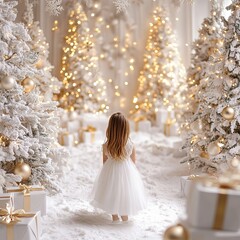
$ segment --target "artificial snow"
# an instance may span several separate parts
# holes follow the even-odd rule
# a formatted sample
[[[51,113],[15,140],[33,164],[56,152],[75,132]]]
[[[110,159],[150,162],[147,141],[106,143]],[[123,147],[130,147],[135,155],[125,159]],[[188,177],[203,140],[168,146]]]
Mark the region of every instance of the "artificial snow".
[[[91,190],[94,180],[102,165],[101,159],[102,153],[100,144],[81,144],[76,148],[70,148],[71,156],[69,160],[69,169],[66,169],[65,175],[61,181],[63,193],[54,196],[48,197],[48,214],[43,219],[43,233],[42,240],[48,240],[52,239],[57,240],[67,239],[78,240],[139,240],[143,239],[152,240],[162,239],[162,234],[167,227],[177,222],[179,217],[183,216],[185,202],[180,193],[180,176],[188,174],[186,166],[180,164],[182,154],[172,147],[171,141],[176,141],[176,139],[167,138],[163,135],[159,133],[152,135],[145,133],[132,133],[131,138],[135,144],[137,153],[137,160],[136,164],[142,176],[148,196],[148,207],[137,215],[129,218],[133,221],[128,223],[112,224],[111,220],[111,216],[99,209],[94,209],[88,202],[88,195]]]

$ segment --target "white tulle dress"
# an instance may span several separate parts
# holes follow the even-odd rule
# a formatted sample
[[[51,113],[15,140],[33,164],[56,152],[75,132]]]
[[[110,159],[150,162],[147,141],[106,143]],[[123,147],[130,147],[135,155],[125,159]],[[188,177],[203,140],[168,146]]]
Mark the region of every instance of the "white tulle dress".
[[[126,159],[122,160],[114,160],[109,153],[106,153],[108,159],[104,164],[95,182],[91,195],[91,203],[94,207],[99,208],[105,211],[110,214],[117,214],[122,216],[127,215],[134,215],[140,210],[144,209],[146,206],[146,199],[144,187],[141,177],[135,165],[130,157],[132,153],[133,149],[133,143],[129,140],[127,143],[125,148],[127,155]]]

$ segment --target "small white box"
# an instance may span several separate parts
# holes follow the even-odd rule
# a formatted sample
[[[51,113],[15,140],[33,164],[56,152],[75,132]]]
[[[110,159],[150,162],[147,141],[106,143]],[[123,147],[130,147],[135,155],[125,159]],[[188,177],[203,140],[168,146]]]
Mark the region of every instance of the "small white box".
[[[91,132],[83,131],[83,142],[88,144],[97,143],[103,143],[104,140],[103,135],[101,131],[97,131]]]
[[[78,132],[79,128],[80,128],[81,124],[80,120],[76,120],[72,121],[69,121],[65,124],[67,125],[66,127],[69,133],[73,133]]]
[[[147,120],[144,120],[136,122],[132,120],[129,121],[131,131],[140,132],[146,132],[150,133],[151,129],[151,122]]]
[[[164,124],[164,122],[165,124],[169,116],[172,119],[174,119],[174,113],[173,111],[169,111],[166,109],[159,109],[156,113],[156,125],[161,128],[163,128]]]

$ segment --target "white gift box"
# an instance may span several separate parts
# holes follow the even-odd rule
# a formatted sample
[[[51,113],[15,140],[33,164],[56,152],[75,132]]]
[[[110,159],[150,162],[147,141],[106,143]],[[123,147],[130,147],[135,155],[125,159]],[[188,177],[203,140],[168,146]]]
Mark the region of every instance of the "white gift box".
[[[75,120],[73,121],[69,121],[66,123],[66,127],[69,133],[71,133],[78,132],[79,128],[80,128],[81,124],[80,120]]]
[[[101,131],[95,131],[91,132],[83,131],[82,135],[83,137],[83,142],[88,144],[97,143],[103,143],[104,137],[103,139],[103,135]]]
[[[187,199],[187,210],[188,222],[192,227],[196,227],[200,228],[220,230],[237,231],[240,229],[240,191],[229,189],[223,189],[215,187],[207,187],[200,184],[195,184],[195,186],[191,189]]]
[[[138,122],[131,120],[129,122],[131,131],[140,132],[149,132],[150,134],[151,128],[151,122],[147,120],[138,121]]]
[[[6,190],[7,193],[14,193],[14,208],[17,209],[23,209],[27,212],[34,212],[41,211],[41,215],[43,216],[46,215],[46,192],[41,186],[37,185],[32,185],[31,188],[29,195],[25,194],[24,193],[19,187],[7,187]],[[37,189],[39,190],[34,190]]]
[[[34,217],[22,217],[20,218],[20,222],[18,222],[14,224],[6,224],[0,223],[0,239],[3,240],[39,240],[42,232],[41,220],[41,216],[40,212],[36,212],[38,213],[32,213]]]
[[[231,231],[222,231],[203,229],[195,228],[190,226],[185,222],[181,222],[182,225],[187,229],[189,236],[189,240],[239,240],[240,238],[240,230],[235,232]]]
[[[180,179],[181,194],[183,197],[187,197],[191,187],[193,183],[192,180],[189,179],[189,176],[181,176]]]
[[[167,120],[169,116],[170,118],[173,119],[174,119],[174,113],[173,111],[169,111],[166,109],[159,109],[156,113],[156,125],[162,129],[163,129],[164,124]]]
[[[76,145],[79,141],[79,133],[77,132],[75,133],[63,132],[59,134],[59,143],[64,146],[67,146],[72,147]]]
[[[98,114],[82,114],[81,116],[82,122],[82,126],[83,128],[87,128],[89,126],[95,127],[96,129],[105,133],[108,125],[108,117],[104,115]]]
[[[6,204],[9,204],[10,207],[14,207],[14,194],[12,193],[4,193],[0,194],[0,208],[6,209],[4,208],[6,208]]]

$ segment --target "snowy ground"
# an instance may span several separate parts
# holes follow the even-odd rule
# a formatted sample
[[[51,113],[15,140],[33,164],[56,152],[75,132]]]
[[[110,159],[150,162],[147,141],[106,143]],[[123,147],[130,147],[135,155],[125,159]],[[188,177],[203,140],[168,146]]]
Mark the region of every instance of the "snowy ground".
[[[82,144],[71,150],[71,158],[69,163],[70,169],[64,177],[62,185],[63,193],[52,197],[48,197],[48,216],[44,217],[42,240],[60,240],[64,239],[79,240],[139,240],[156,240],[162,239],[162,234],[166,227],[176,222],[179,216],[182,216],[184,212],[184,198],[181,197],[180,188],[179,177],[183,175],[187,174],[186,166],[179,164],[181,157],[177,150],[169,147],[171,141],[160,134],[150,135],[141,133],[132,135],[132,139],[135,143],[137,152],[137,166],[142,175],[149,197],[149,203],[147,208],[136,216],[132,217],[133,223],[112,225],[110,216],[100,210],[94,209],[88,202],[87,195],[91,188],[94,180],[101,166],[101,144],[90,145]]]

